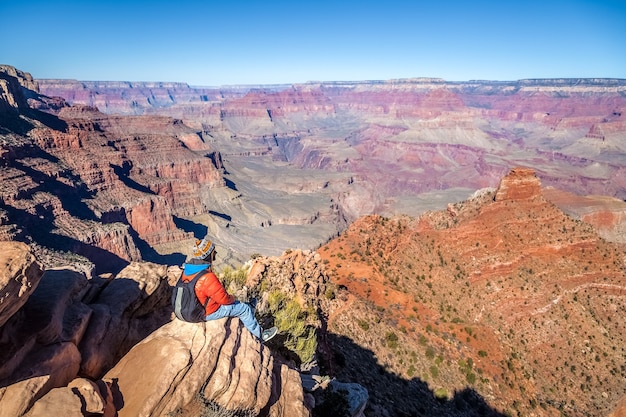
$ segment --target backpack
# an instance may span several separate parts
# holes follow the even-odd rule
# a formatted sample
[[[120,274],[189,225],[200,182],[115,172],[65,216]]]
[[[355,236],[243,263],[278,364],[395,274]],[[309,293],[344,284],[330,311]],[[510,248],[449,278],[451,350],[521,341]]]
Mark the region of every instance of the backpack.
[[[195,293],[195,286],[198,279],[206,273],[209,269],[204,269],[195,274],[195,275],[190,281],[183,281],[184,274],[181,276],[173,289],[171,301],[174,312],[177,318],[183,321],[190,322],[204,322],[206,316],[205,307],[209,300],[208,297],[204,305],[200,302]]]

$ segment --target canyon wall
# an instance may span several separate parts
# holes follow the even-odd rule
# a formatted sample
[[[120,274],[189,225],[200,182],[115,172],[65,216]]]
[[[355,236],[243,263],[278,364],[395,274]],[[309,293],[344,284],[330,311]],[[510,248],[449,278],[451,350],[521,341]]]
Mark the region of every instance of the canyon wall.
[[[622,202],[626,197],[625,80],[587,79],[448,82],[440,79],[411,79],[256,86],[191,87],[183,83],[34,80],[25,72],[5,68],[5,78],[15,85],[4,118],[7,165],[4,176],[9,204],[0,214],[3,224],[0,236],[23,239],[37,230],[37,237],[83,254],[97,252],[117,265],[140,258],[161,262],[182,262],[192,242],[208,233],[223,247],[219,260],[236,266],[257,252],[275,256],[287,248],[314,248],[341,232],[349,223],[366,214],[417,215],[466,198],[478,189],[494,186],[514,166],[533,168],[544,185],[578,196],[603,195]],[[624,219],[618,215],[609,222],[602,220],[616,208],[605,200],[596,200],[582,211],[566,211],[602,226],[603,237],[624,242]],[[67,219],[54,228],[36,226],[63,215]]]
[[[1,116],[2,166],[0,177],[2,183],[0,236],[5,240],[35,241],[48,266],[54,266],[64,251],[87,258],[82,267],[88,273],[93,268],[101,272],[119,270],[129,262],[146,258],[159,259],[159,255],[149,249],[153,246],[183,241],[189,245],[194,239],[194,233],[180,229],[174,221],[179,217],[187,217],[206,212],[206,196],[212,189],[226,186],[222,175],[215,163],[220,158],[216,150],[204,142],[198,132],[186,126],[179,120],[161,116],[144,116],[128,117],[108,116],[89,106],[70,106],[59,98],[50,98],[39,94],[37,84],[24,72],[4,68]],[[179,262],[186,255],[180,253]]]
[[[261,192],[273,192],[276,188],[272,172],[281,171],[280,188],[296,199],[305,189],[339,208],[340,216],[350,221],[368,213],[417,215],[429,208],[443,208],[448,203],[464,199],[477,189],[496,186],[500,178],[517,165],[534,169],[544,185],[582,196],[601,195],[626,200],[626,141],[626,79],[534,79],[511,81],[485,81],[450,82],[440,79],[417,78],[380,81],[334,82],[265,86],[192,87],[182,84],[131,83],[91,83],[68,80],[38,80],[42,93],[64,97],[72,103],[104,106],[108,113],[128,114],[127,102],[120,98],[132,93],[135,113],[178,116],[187,124],[203,131],[203,136],[221,150],[233,183],[250,182]],[[271,208],[267,216],[274,226],[283,221]],[[600,216],[605,207],[595,204]]]

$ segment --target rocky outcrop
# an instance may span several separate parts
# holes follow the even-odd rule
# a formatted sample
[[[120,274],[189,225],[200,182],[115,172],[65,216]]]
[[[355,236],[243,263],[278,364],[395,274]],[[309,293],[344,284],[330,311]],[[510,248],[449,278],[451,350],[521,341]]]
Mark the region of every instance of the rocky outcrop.
[[[197,399],[232,410],[246,410],[263,416],[310,416],[310,410],[305,404],[305,396],[298,372],[275,358],[269,348],[249,333],[237,319],[224,319],[206,323],[185,323],[171,318],[170,298],[172,285],[181,273],[179,268],[146,263],[133,263],[115,276],[87,278],[81,273],[67,269],[47,270],[36,284],[41,272],[25,244],[0,243],[4,282],[0,331],[0,417],[46,416],[53,412],[74,416],[152,416],[183,412]],[[21,295],[15,288],[15,281],[23,286]]]
[[[242,326],[237,319],[225,320],[195,324],[174,321],[164,326],[137,345],[112,369],[103,377],[104,381],[115,381],[114,396],[123,397],[123,406],[119,407],[118,415],[131,417],[162,415],[181,409],[188,404],[200,393],[204,399],[229,409],[250,410],[254,415],[285,416],[308,416],[309,412],[304,405],[304,396],[298,372],[275,362],[269,349],[263,345]]]
[[[331,283],[347,289],[337,295],[343,301],[328,312],[328,334],[339,335],[328,341],[336,356],[335,375],[352,378],[366,386],[370,394],[370,409],[382,416],[385,410],[398,415],[423,407],[428,415],[443,416],[475,414],[501,416],[516,408],[519,413],[546,417],[564,412],[574,415],[609,415],[623,396],[622,346],[624,342],[626,280],[623,244],[606,242],[591,225],[561,211],[544,193],[535,170],[515,168],[502,178],[500,187],[481,190],[468,199],[448,206],[446,210],[429,211],[416,218],[368,216],[355,221],[347,231],[318,250],[331,273]]]
[[[20,109],[24,109],[28,108],[27,100],[22,89],[37,90],[38,86],[30,74],[21,71],[13,67],[6,65],[0,65],[0,113],[12,112],[17,113]]]
[[[36,289],[43,273],[40,265],[29,250],[28,246],[22,243],[11,244],[3,245],[0,255],[0,328],[4,325],[10,317],[14,315],[24,304],[28,299],[29,295]]]
[[[513,168],[511,172],[502,179],[496,193],[495,198],[496,201],[529,199],[541,196],[541,182],[536,176],[534,170],[525,168]]]
[[[228,258],[243,262],[250,258],[246,248],[266,247],[275,256],[288,247],[315,247],[345,228],[346,222],[371,213],[416,215],[465,198],[475,190],[495,186],[515,165],[533,168],[542,184],[580,195],[606,195],[624,201],[624,149],[620,139],[626,130],[624,80],[609,79],[581,79],[448,82],[444,80],[423,78],[380,81],[334,82],[262,86],[194,87],[181,83],[144,83],[60,80],[37,80],[41,94],[64,97],[72,106],[44,96],[28,97],[30,106],[58,116],[57,121],[47,119],[28,135],[48,154],[67,165],[94,195],[81,195],[97,218],[116,219],[127,226],[136,247],[155,246],[173,253],[183,253],[183,247],[202,226],[212,230],[222,226],[220,241],[233,250]],[[95,233],[94,244],[108,252],[112,246],[105,233]],[[28,236],[28,229],[17,230],[6,227],[0,234],[12,239]],[[36,88],[26,74],[17,77],[24,86]],[[15,211],[6,211],[13,224],[27,224],[22,217],[16,222]],[[48,129],[56,123],[67,124],[63,129]],[[137,258],[118,253],[114,255],[122,260]],[[42,210],[35,204],[28,211]],[[604,236],[620,234],[609,231]]]
[[[79,375],[87,375],[96,380],[136,343],[169,319],[169,311],[163,308],[169,303],[170,287],[168,283],[167,268],[148,264],[132,264],[115,277],[88,279],[81,273],[65,269],[45,271],[38,285],[21,308],[12,315],[0,329],[1,350],[0,371],[0,410],[7,416],[21,416],[52,389],[65,386]],[[1,243],[4,252],[10,253],[10,249],[19,244]],[[14,280],[20,278],[19,270],[13,267]]]
[[[309,247],[310,234],[300,225],[324,210],[301,200],[330,201],[348,222],[372,213],[418,215],[429,209],[445,207],[449,203],[464,199],[476,189],[498,186],[500,179],[516,166],[533,168],[542,184],[580,195],[606,195],[624,201],[624,147],[620,140],[626,130],[626,82],[618,79],[575,79],[447,82],[441,79],[417,78],[380,81],[329,82],[267,86],[192,87],[179,84],[95,82],[39,80],[43,93],[65,97],[72,102],[98,106],[107,113],[160,114],[183,119],[187,125],[202,129],[202,138],[229,156],[225,168],[235,188],[240,181],[254,186],[241,188],[242,195],[233,208],[221,208],[220,212],[235,220],[228,224],[240,226],[223,232],[225,243],[245,241],[245,246],[253,246],[260,236],[267,236],[264,247],[274,247],[277,235],[256,229],[243,236],[244,232],[259,225],[258,217],[240,213],[240,201],[251,201],[255,212],[263,208],[264,224],[290,224],[279,240],[283,247]],[[283,222],[280,212],[285,205],[310,207],[309,211]],[[342,219],[326,217],[315,219],[318,227],[343,231]],[[156,183],[150,188],[166,196],[166,187]],[[271,180],[278,166],[281,173],[279,184]],[[283,192],[289,195],[289,204],[282,201]],[[291,245],[294,236],[304,243]],[[266,195],[269,207],[264,209]]]

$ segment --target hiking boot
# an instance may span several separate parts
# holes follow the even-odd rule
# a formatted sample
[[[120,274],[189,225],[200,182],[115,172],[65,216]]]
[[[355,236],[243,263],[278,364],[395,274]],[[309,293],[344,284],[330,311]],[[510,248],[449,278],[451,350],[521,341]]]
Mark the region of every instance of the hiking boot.
[[[265,342],[269,341],[271,339],[276,335],[278,331],[277,327],[273,327],[262,331],[262,341]]]

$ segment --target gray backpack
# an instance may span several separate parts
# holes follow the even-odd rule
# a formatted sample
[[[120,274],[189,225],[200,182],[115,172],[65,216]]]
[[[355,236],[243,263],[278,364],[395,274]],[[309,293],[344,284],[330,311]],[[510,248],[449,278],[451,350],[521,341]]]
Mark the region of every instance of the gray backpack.
[[[208,297],[204,305],[200,302],[195,293],[195,287],[197,280],[209,270],[205,269],[197,273],[190,280],[188,276],[182,274],[173,290],[171,301],[174,312],[177,318],[183,321],[190,322],[201,322],[205,321],[206,312],[205,309],[209,299]]]

